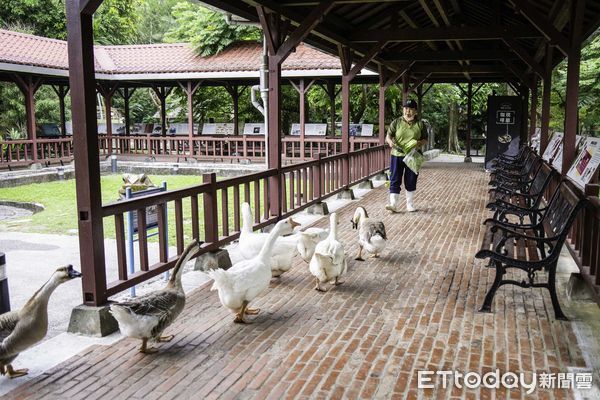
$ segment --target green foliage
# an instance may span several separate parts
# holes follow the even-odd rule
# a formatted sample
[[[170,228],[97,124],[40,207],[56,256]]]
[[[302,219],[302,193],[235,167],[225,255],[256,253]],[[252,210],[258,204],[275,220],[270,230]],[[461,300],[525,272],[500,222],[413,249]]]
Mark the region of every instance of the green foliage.
[[[137,35],[137,39],[136,43],[159,43],[163,42],[165,33],[175,24],[175,20],[172,14],[172,8],[182,0],[145,0],[139,2],[136,11],[138,18],[138,26],[136,27]]]
[[[201,56],[210,56],[219,53],[231,44],[237,41],[244,40],[260,40],[261,36],[261,32],[258,28],[250,26],[230,25],[226,23],[222,14],[194,4],[186,2],[179,2],[173,7],[172,12],[175,21],[171,30],[168,31],[165,36],[165,41],[170,42],[185,42],[190,43]]]
[[[94,15],[93,27],[94,29],[94,39],[96,43],[104,45],[109,45],[128,44],[135,43],[138,35],[139,23],[139,16],[137,13],[138,8],[142,0],[104,0]]]
[[[582,48],[581,55],[578,110],[579,108],[580,132],[596,136],[600,136],[600,110],[597,106],[600,100],[600,75],[598,72],[600,69],[600,31],[597,31],[589,41],[587,45]],[[564,131],[564,123],[566,100],[566,85],[568,60],[564,60],[553,70],[552,82],[550,124],[551,129],[558,131]]]
[[[0,1],[0,25],[3,29],[16,30],[21,32],[44,36],[59,39],[66,39],[66,28],[65,5],[64,0],[21,0],[17,1]]]

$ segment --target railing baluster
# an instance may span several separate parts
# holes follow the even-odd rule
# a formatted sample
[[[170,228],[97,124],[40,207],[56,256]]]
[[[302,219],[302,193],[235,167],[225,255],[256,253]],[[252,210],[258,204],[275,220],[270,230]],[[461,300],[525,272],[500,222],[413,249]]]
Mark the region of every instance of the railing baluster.
[[[184,241],[183,218],[183,214],[182,199],[175,199],[175,225],[176,235],[177,255],[182,254],[184,250]]]
[[[240,230],[240,190],[239,185],[235,185],[233,188],[233,192],[234,200],[233,198],[234,206],[234,230],[237,232],[241,231]]]
[[[224,237],[229,236],[229,216],[228,193],[228,189],[226,188],[221,191],[221,213],[223,230],[222,231]]]
[[[166,222],[166,203],[161,203],[157,205],[158,219],[158,226],[159,248],[159,258],[160,262],[167,262],[168,246],[168,241],[165,235],[167,225]]]
[[[137,217],[138,239],[139,248],[140,266],[141,271],[148,271],[149,264],[148,259],[147,231],[146,214],[146,209],[142,208],[137,210]]]
[[[200,240],[199,229],[199,214],[198,197],[197,195],[193,195],[192,197],[191,195],[191,203],[192,225],[192,235],[194,239],[199,240]]]
[[[255,223],[259,223],[260,221],[261,210],[260,207],[261,202],[260,201],[260,180],[256,180],[255,182],[254,180],[254,213]]]
[[[122,213],[120,213],[115,215],[115,231],[117,251],[117,256],[118,272],[119,280],[127,280],[127,262],[126,258],[125,237],[124,218]]]
[[[215,172],[210,174],[203,174],[203,183],[209,183],[211,187],[208,193],[204,193],[203,197],[204,213],[205,242],[212,243],[218,241],[218,212],[217,203],[216,176]]]

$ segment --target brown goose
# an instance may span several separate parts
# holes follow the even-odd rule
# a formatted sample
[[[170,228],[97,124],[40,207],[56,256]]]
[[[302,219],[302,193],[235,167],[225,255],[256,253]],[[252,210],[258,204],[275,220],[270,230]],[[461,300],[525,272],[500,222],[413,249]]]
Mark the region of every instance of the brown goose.
[[[50,278],[31,298],[20,310],[8,312],[0,316],[0,374],[13,378],[28,374],[28,369],[14,370],[11,363],[21,353],[43,339],[47,333],[48,323],[48,316],[47,309],[50,296],[59,285],[74,278],[81,277],[81,273],[73,269],[72,264],[57,269]]]
[[[197,241],[193,241],[182,254],[174,267],[172,276],[164,289],[152,292],[131,301],[112,304],[109,310],[118,322],[121,333],[126,336],[141,339],[142,343],[140,352],[148,354],[157,352],[157,349],[147,347],[147,342],[151,339],[157,342],[167,342],[173,339],[174,335],[166,336],[161,336],[163,331],[176,319],[185,306],[185,293],[181,283],[182,267],[196,254],[196,250],[200,250],[200,245]]]

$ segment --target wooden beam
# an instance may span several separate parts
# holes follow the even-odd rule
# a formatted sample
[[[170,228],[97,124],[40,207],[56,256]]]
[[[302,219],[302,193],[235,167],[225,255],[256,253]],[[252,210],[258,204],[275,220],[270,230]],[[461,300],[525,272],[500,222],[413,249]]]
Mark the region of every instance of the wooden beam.
[[[402,42],[418,42],[435,41],[458,40],[489,40],[502,39],[503,37],[526,38],[537,38],[543,36],[538,30],[526,25],[520,25],[511,27],[495,26],[484,27],[480,26],[466,26],[462,27],[456,26],[446,27],[424,28],[385,29],[379,30],[354,32],[349,35],[349,40],[353,42],[377,42],[381,41]]]
[[[568,55],[570,47],[569,43],[566,37],[560,32],[536,9],[526,0],[509,0],[511,4],[515,7],[515,10],[519,12],[537,29],[545,36],[547,40],[556,45],[559,50],[566,56]]]
[[[480,60],[498,60],[515,57],[511,52],[503,50],[482,50],[460,51],[453,51],[442,50],[434,52],[428,51],[417,52],[401,53],[397,54],[389,52],[385,52],[379,53],[382,57],[391,62],[416,61],[450,61],[471,60],[475,61]]]
[[[544,73],[543,69],[534,59],[527,50],[517,43],[515,39],[507,37],[502,38],[503,42],[521,58],[533,71],[541,77],[543,77]]]
[[[354,65],[348,73],[350,79],[352,79],[357,75],[358,75],[363,68],[383,49],[386,43],[384,42],[380,42],[373,47],[358,61]]]
[[[388,87],[401,77],[413,66],[415,62],[414,61],[405,64],[401,67],[394,73],[390,75],[385,83],[385,86]]]
[[[277,51],[277,56],[284,60],[298,44],[304,40],[321,21],[326,14],[334,7],[334,0],[328,0],[326,1],[320,2],[318,6],[312,9],[312,10],[301,23],[289,36]]]
[[[94,13],[103,2],[103,0],[79,0],[79,4],[80,12],[82,15],[86,15],[90,16],[94,14]]]

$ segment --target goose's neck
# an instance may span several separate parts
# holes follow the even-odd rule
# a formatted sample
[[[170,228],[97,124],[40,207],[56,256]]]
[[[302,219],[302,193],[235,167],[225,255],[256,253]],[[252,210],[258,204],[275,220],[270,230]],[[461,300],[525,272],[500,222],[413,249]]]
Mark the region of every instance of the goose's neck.
[[[193,250],[196,248],[197,244],[194,242],[187,247],[184,251],[181,256],[178,260],[172,272],[172,275],[168,283],[168,287],[174,287],[179,290],[183,290],[181,280],[183,271],[183,267],[191,258],[194,254]]]
[[[276,225],[273,229],[269,234],[257,257],[266,262],[270,257],[275,243],[277,239],[280,235],[281,231],[280,227]]]
[[[50,297],[54,290],[59,286],[61,282],[54,276],[52,276],[32,297],[26,305],[31,305],[33,302],[37,305],[47,305]]]
[[[331,219],[330,224],[330,231],[329,236],[334,239],[338,238],[337,237],[337,221],[333,219]]]
[[[253,221],[253,216],[250,210],[245,208],[243,208],[242,213],[242,222],[243,220],[242,232],[248,233],[252,233]]]

